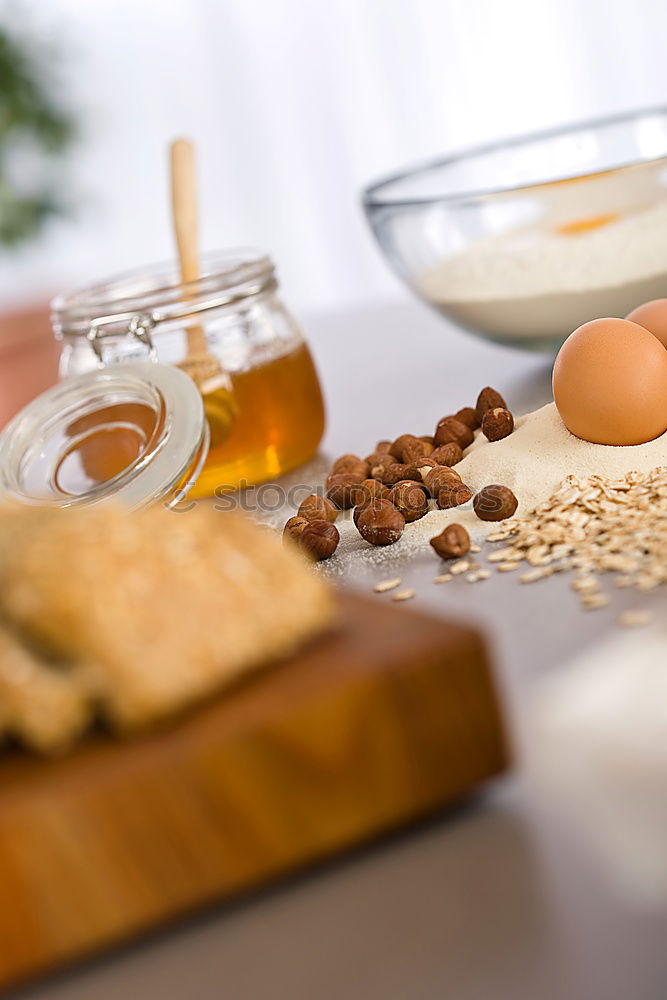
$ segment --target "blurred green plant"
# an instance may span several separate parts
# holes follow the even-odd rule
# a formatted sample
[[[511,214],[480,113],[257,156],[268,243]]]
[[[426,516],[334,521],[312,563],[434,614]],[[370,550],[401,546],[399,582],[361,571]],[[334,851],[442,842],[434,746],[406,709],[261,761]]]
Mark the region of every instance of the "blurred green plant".
[[[0,27],[0,245],[14,247],[36,235],[48,217],[61,212],[62,204],[54,161],[63,154],[74,136],[74,121],[60,104],[45,67],[45,58],[22,40]]]

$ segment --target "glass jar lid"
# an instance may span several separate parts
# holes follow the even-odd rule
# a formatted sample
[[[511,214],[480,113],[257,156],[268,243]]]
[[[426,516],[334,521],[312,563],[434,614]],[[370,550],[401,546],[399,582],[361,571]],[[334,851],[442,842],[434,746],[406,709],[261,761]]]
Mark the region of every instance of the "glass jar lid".
[[[186,494],[200,472],[208,452],[209,434],[201,395],[192,379],[178,368],[150,362],[122,363],[67,379],[43,393],[16,415],[0,434],[0,493],[22,502],[40,506],[80,507],[113,499],[133,510],[160,501],[174,507]]]

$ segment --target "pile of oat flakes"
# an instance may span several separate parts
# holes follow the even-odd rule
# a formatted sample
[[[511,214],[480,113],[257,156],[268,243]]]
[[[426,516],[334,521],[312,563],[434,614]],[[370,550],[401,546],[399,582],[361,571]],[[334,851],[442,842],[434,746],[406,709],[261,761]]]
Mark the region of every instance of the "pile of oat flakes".
[[[510,541],[510,546],[490,553],[489,560],[505,570],[517,569],[525,562],[532,568],[520,575],[521,583],[531,583],[559,571],[575,570],[576,575],[571,587],[579,592],[584,606],[597,607],[607,603],[599,589],[598,573],[614,572],[616,586],[651,590],[667,580],[667,467],[661,466],[648,473],[630,472],[621,479],[611,480],[597,474],[584,479],[569,475],[558,491],[526,518],[507,521],[487,536],[487,541]]]
[[[506,546],[493,550],[487,557],[499,572],[523,571],[518,576],[522,584],[534,583],[559,572],[573,572],[572,588],[578,592],[582,606],[589,611],[609,605],[610,597],[601,590],[601,575],[613,572],[616,587],[633,587],[640,591],[650,591],[667,581],[667,466],[660,466],[645,474],[633,471],[618,480],[595,474],[583,479],[570,474],[555,493],[526,517],[505,520],[486,536],[486,542],[507,542]],[[461,574],[471,583],[487,579],[490,574],[466,558],[451,564],[448,571],[433,581],[442,584]],[[639,625],[651,620],[648,611],[624,612],[619,619],[621,625]]]

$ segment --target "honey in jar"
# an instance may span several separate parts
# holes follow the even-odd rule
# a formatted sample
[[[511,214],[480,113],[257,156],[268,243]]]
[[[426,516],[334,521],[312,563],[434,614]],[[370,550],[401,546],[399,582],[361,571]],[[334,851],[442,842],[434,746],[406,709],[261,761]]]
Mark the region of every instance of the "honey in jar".
[[[204,382],[200,386],[211,432],[211,444],[207,460],[190,495],[202,497],[261,483],[306,462],[315,454],[324,430],[324,406],[316,369],[299,327],[280,299],[272,261],[259,253],[248,250],[213,254],[203,258],[200,279],[183,285],[175,265],[159,266],[117,278],[57,299],[53,306],[56,336],[62,340],[61,375],[68,376],[115,363],[150,359],[188,369],[188,331],[195,325],[202,330],[209,363],[219,374],[210,390]]]
[[[251,485],[273,478],[307,461],[316,451],[324,430],[324,408],[319,382],[310,352],[305,343],[301,343],[284,355],[230,375],[236,412],[228,435],[224,441],[210,449],[207,462],[191,495],[203,496],[214,492],[234,489],[244,482]]]

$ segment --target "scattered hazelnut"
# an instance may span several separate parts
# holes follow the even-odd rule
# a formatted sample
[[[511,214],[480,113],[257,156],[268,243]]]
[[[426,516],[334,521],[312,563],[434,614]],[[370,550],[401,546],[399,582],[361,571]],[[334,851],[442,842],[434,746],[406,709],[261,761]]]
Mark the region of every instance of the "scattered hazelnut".
[[[353,518],[355,526],[358,528],[359,519],[362,513],[371,505],[373,505],[379,508],[383,505],[388,505],[393,506],[389,500],[384,498],[367,499],[357,506],[355,508],[353,512]]]
[[[355,525],[358,529],[358,522],[360,514],[364,511],[371,501],[367,500],[360,504],[355,507],[353,511],[353,520]]]
[[[387,452],[374,451],[367,456],[365,460],[369,466],[369,471],[372,472],[373,467],[387,458],[388,454]],[[394,461],[393,456],[388,456]]]
[[[430,470],[424,478],[424,483],[427,488],[433,497],[437,497],[440,490],[447,486],[462,482],[460,476],[453,469],[443,466],[436,466],[434,469]]]
[[[375,449],[376,452],[385,453],[389,452],[391,445],[391,441],[387,440],[381,440],[377,442]]]
[[[420,519],[429,511],[428,502],[424,486],[413,481],[402,481],[393,486],[390,495],[390,500],[403,515],[407,523]]]
[[[316,520],[308,522],[301,532],[299,539],[299,544],[302,550],[314,561],[320,561],[330,558],[336,550],[340,540],[340,536],[336,526],[326,520]]]
[[[388,452],[382,453],[380,457],[375,459],[375,462],[371,464],[370,476],[375,479],[382,479],[387,469],[391,465],[396,464],[396,458]]]
[[[448,416],[440,420],[436,428],[435,435],[435,445],[437,447],[450,442],[454,442],[462,449],[467,447],[474,441],[474,433],[468,426],[452,416]]]
[[[418,465],[422,459],[428,457],[433,449],[431,445],[420,439],[416,439],[407,443],[403,448],[402,460],[405,464]]]
[[[479,428],[480,424],[475,409],[471,407],[463,407],[454,415],[456,419],[468,426],[473,431]]]
[[[326,481],[327,497],[338,509],[348,509],[354,506],[363,495],[359,490],[366,477],[363,472],[352,473],[339,473],[330,475]]]
[[[390,489],[378,480],[370,478],[365,480],[361,485],[361,490],[363,490],[363,500],[358,500],[357,505],[371,499],[389,499]]]
[[[432,450],[435,446],[435,440],[433,436],[425,435],[419,437],[419,440],[427,443]]]
[[[448,442],[440,446],[433,451],[429,457],[440,465],[444,465],[450,467],[461,461],[463,457],[462,449],[456,442]]]
[[[404,449],[407,445],[418,441],[419,440],[415,435],[409,434],[403,434],[394,440],[389,449],[389,453],[394,456],[395,460],[399,462],[404,462]]]
[[[479,394],[475,408],[477,420],[481,424],[485,411],[496,407],[507,408],[506,402],[500,394],[491,387],[487,386]]]
[[[286,523],[283,530],[283,540],[289,538],[294,542],[298,541],[303,530],[309,522],[306,518],[296,516],[292,516]]]
[[[465,555],[470,549],[470,538],[466,529],[461,524],[453,523],[447,526],[441,533],[430,540],[430,544],[438,555],[443,559],[454,558],[459,558]]]
[[[471,500],[473,496],[472,491],[464,484],[459,482],[445,485],[438,493],[436,500],[437,507],[440,509],[447,509],[465,504]]]
[[[419,459],[415,466],[420,475],[422,481],[424,481],[429,472],[439,466],[430,456],[427,458]]]
[[[402,514],[392,505],[380,500],[379,503],[372,502],[368,504],[366,509],[360,514],[357,526],[362,537],[372,545],[381,546],[393,544],[399,540],[405,527],[405,520]]]
[[[505,408],[499,407],[494,407],[486,411],[482,420],[482,431],[490,442],[501,440],[509,435],[514,430],[514,420],[511,412]]]
[[[326,520],[332,523],[335,522],[338,515],[338,510],[334,504],[327,498],[312,494],[301,503],[297,512],[298,517],[304,518],[308,521],[321,520]]]
[[[410,480],[421,481],[421,476],[416,466],[399,463],[395,463],[386,468],[382,476],[382,482],[386,485],[392,486],[403,480]]]
[[[477,493],[473,501],[473,508],[478,518],[485,521],[499,521],[511,517],[516,511],[518,504],[517,498],[509,488],[501,485],[494,484],[485,487]]]
[[[359,456],[352,454],[346,454],[335,460],[331,469],[331,474],[344,473],[355,473],[361,470],[365,472],[364,478],[368,473],[367,462]]]

